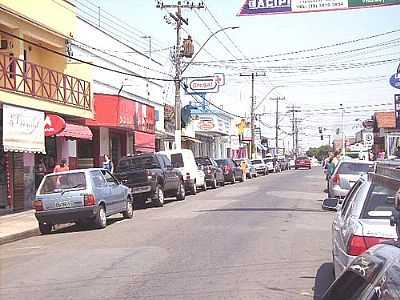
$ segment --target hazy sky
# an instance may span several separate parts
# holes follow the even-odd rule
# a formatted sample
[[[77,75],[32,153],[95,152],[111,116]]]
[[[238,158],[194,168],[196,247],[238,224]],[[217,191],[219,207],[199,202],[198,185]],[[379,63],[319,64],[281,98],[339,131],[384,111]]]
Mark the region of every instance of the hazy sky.
[[[303,112],[298,115],[302,120],[302,145],[305,147],[322,144],[318,136],[318,127],[322,126],[328,129],[327,134],[332,133],[340,126],[340,110],[325,110],[331,108],[338,108],[341,102],[348,108],[345,115],[346,135],[353,135],[357,128],[357,118],[364,119],[371,116],[371,110],[388,110],[393,106],[355,107],[362,105],[376,105],[393,102],[393,96],[396,90],[389,85],[388,81],[400,61],[400,31],[372,38],[366,38],[375,35],[400,29],[400,6],[330,12],[242,17],[236,16],[242,3],[234,0],[210,0],[204,1],[208,8],[194,11],[184,10],[184,16],[189,19],[189,24],[186,28],[196,42],[203,43],[211,33],[220,28],[213,19],[212,14],[222,26],[240,26],[239,29],[227,31],[229,38],[223,33],[218,34],[219,41],[214,37],[195,61],[209,65],[192,65],[185,75],[209,75],[216,71],[226,73],[226,85],[221,89],[219,94],[214,94],[209,97],[214,103],[233,113],[241,115],[250,114],[250,79],[239,76],[241,72],[249,73],[255,68],[265,71],[268,76],[256,78],[256,96],[259,102],[272,86],[281,86],[270,96],[283,96],[287,99],[281,103],[280,110],[285,113],[289,105],[296,104]],[[175,33],[173,26],[166,23],[163,18],[168,11],[156,8],[156,0],[102,0],[95,2],[105,11],[117,16],[144,33],[153,37],[153,51],[174,45]],[[262,122],[268,125],[274,125],[275,103],[267,99],[260,107],[259,112],[266,113],[262,118]],[[366,39],[334,47],[325,48],[319,51],[308,51],[290,55],[286,53],[360,39]],[[290,132],[290,119],[282,113],[280,123],[284,132]],[[272,138],[275,130],[262,126],[262,134]],[[168,66],[168,50],[153,53],[164,55],[163,62]],[[142,42],[135,41],[143,50],[147,49],[146,40]],[[92,8],[89,0],[74,0]],[[164,4],[172,4],[177,2],[164,0]],[[291,140],[283,132],[282,137]],[[244,56],[250,59],[251,63],[245,60]],[[253,57],[263,57],[253,61]],[[169,90],[172,97],[173,88]]]

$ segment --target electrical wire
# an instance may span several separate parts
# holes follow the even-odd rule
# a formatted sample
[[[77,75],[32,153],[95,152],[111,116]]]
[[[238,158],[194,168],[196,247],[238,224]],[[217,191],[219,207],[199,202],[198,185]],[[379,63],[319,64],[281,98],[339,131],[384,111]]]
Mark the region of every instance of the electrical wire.
[[[161,81],[166,81],[168,82],[175,81],[174,79],[160,78],[152,77],[148,77],[131,72],[130,73],[121,71],[103,66],[96,64],[80,59],[73,57],[69,55],[49,48],[34,42],[28,40],[6,31],[0,29],[0,33],[10,36],[14,38],[22,41],[26,43],[42,49],[57,55],[65,57],[75,61],[89,65],[98,68],[112,72],[120,74],[134,77],[148,80]]]

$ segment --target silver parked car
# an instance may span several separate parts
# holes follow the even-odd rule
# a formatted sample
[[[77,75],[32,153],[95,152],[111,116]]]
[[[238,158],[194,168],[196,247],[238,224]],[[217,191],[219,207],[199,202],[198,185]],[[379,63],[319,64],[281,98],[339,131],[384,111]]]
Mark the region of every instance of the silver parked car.
[[[346,196],[350,189],[360,177],[361,175],[373,170],[374,164],[375,163],[367,161],[359,160],[341,160],[338,164],[336,168],[329,181],[329,185],[328,194],[331,198],[335,197],[343,199]]]
[[[250,161],[251,165],[252,166],[254,167],[257,173],[257,174],[266,175],[268,174],[268,169],[266,165],[262,159],[254,159]]]
[[[39,229],[42,234],[50,233],[55,224],[73,223],[71,222],[86,224],[90,223],[98,228],[102,228],[106,227],[106,217],[118,213],[122,213],[125,218],[132,218],[133,214],[133,206],[128,187],[122,185],[109,171],[102,169],[87,169],[83,170],[76,170],[58,173],[50,174],[44,177],[37,192],[33,205],[36,211],[35,215],[39,225]]]
[[[337,208],[337,213],[332,224],[332,252],[335,275],[339,276],[353,260],[357,256],[361,254],[366,250],[379,243],[386,240],[392,240],[396,238],[396,231],[394,227],[390,226],[390,217],[395,214],[394,203],[394,197],[396,192],[400,186],[400,180],[397,184],[392,181],[388,184],[384,182],[385,176],[380,173],[375,174],[363,175],[353,186],[341,205],[338,198],[329,198],[324,201],[323,208]]]

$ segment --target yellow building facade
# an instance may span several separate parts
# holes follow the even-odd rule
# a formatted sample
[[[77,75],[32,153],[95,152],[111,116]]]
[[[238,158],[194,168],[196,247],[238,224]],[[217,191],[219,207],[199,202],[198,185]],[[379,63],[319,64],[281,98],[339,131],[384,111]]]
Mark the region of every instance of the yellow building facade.
[[[29,208],[31,199],[29,195],[34,193],[44,172],[40,171],[41,176],[37,176],[38,165],[43,163],[43,157],[39,157],[38,153],[45,154],[52,151],[52,160],[59,160],[61,155],[63,159],[76,156],[76,142],[66,134],[63,139],[53,136],[53,141],[45,137],[44,128],[48,121],[48,115],[56,115],[67,122],[71,120],[75,123],[85,119],[93,119],[91,67],[86,64],[77,62],[69,58],[70,41],[75,35],[77,17],[74,5],[65,0],[0,0],[0,135],[1,139],[0,152],[0,209],[19,210]]]

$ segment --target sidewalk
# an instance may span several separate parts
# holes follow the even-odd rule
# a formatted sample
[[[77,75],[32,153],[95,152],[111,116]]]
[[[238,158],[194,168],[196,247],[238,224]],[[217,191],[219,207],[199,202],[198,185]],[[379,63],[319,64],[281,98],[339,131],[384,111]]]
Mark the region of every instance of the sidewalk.
[[[0,245],[3,244],[22,239],[37,235],[39,235],[38,224],[36,219],[34,215],[34,210],[30,210],[23,212],[0,216]]]

